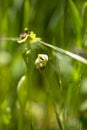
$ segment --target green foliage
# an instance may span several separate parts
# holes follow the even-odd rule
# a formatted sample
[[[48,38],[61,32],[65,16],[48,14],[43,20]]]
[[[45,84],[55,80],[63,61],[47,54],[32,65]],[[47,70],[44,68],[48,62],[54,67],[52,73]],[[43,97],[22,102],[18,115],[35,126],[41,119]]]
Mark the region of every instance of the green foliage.
[[[80,20],[82,20],[79,13],[77,8],[72,0],[69,0],[69,14],[72,26],[74,34],[75,33],[76,34],[78,42],[77,45],[80,46],[81,42],[80,44],[80,40],[81,34],[80,36],[81,30],[82,21]]]
[[[21,107],[23,110],[25,108],[27,99],[27,83],[28,85],[27,81],[27,77],[25,76],[23,76],[20,80],[18,84],[17,89],[18,100]]]
[[[54,0],[48,1],[50,0],[16,0],[2,1],[0,0],[0,130],[38,130],[86,130],[87,128],[87,68],[87,18],[87,2],[84,0],[79,1],[73,0],[61,0],[63,1]],[[29,28],[29,32],[28,30],[23,31],[25,27]]]

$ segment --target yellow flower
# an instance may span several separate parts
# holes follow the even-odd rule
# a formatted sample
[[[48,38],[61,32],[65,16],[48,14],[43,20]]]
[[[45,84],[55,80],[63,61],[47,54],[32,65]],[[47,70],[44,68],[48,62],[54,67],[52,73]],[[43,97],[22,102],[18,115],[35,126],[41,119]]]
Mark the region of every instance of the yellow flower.
[[[37,42],[41,40],[41,38],[35,36],[37,35],[35,33],[31,31],[29,35],[30,41],[33,42]]]
[[[31,31],[29,35],[29,37],[32,41],[33,40],[36,38],[36,34],[35,33]]]
[[[21,34],[19,40],[16,42],[20,43],[24,43],[29,39],[30,42],[36,42],[41,40],[41,38],[36,37],[36,35],[33,31],[29,32],[27,28],[25,28],[24,32]]]

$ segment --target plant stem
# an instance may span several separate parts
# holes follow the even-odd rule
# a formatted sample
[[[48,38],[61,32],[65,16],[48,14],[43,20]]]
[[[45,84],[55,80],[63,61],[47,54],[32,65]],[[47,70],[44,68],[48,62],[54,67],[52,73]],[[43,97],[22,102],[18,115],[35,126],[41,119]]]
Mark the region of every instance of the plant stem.
[[[56,104],[54,100],[53,101],[53,96],[49,83],[47,79],[45,78],[46,80],[47,84],[46,90],[47,94],[48,103],[50,104],[50,102],[54,110],[56,117],[57,123],[59,127],[59,130],[64,130],[63,127],[63,125],[61,121],[58,113],[56,108]],[[47,77],[45,75],[44,75],[44,77]]]
[[[65,50],[60,48],[47,43],[42,41],[39,41],[40,43],[48,47],[53,49],[54,50],[58,52],[66,55],[76,60],[81,62],[82,63],[86,64],[87,66],[87,59],[84,58],[78,55]]]
[[[54,104],[54,109],[57,121],[57,122],[59,126],[60,130],[64,130],[60,119],[59,116],[58,112],[57,111],[56,106]]]
[[[18,130],[23,130],[23,111],[20,109],[19,115],[19,119]]]

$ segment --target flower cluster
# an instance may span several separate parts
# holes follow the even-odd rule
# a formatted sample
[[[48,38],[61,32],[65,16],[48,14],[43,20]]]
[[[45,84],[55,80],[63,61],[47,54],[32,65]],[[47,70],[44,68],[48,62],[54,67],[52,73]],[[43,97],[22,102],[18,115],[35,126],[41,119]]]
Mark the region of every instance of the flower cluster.
[[[18,41],[16,42],[20,43],[24,43],[28,40],[32,42],[36,42],[41,40],[41,38],[36,37],[36,34],[35,33],[31,31],[30,33],[26,27],[24,30],[24,31],[20,36]]]

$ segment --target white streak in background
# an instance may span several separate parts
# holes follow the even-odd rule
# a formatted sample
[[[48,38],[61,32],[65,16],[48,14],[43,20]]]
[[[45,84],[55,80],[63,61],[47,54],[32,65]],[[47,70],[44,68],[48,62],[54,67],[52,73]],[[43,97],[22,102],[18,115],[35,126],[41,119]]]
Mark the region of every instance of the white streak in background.
[[[0,38],[0,41],[17,41],[19,39],[17,38]]]

